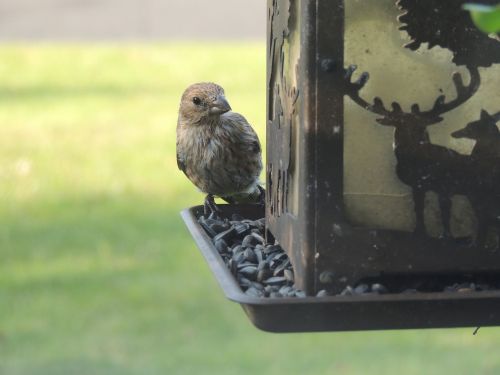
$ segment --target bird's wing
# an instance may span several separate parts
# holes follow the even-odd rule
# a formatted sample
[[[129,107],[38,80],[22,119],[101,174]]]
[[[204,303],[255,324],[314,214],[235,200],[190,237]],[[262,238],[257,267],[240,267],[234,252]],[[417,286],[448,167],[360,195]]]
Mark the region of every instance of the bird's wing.
[[[254,142],[253,140],[252,143],[252,151],[255,153],[261,153],[261,146],[258,138],[256,134],[254,132],[255,138]],[[252,130],[253,132],[253,129]]]
[[[234,127],[239,129],[238,134],[239,148],[245,156],[245,163],[248,165],[253,165],[255,172],[260,173],[262,165],[261,145],[257,133],[243,116],[237,113],[231,112],[229,119]],[[229,203],[262,203],[264,198],[265,190],[259,185],[255,185],[253,191],[250,191],[239,194],[234,194],[229,197],[221,197]]]
[[[244,144],[248,147],[248,151],[257,154],[261,154],[261,147],[259,139],[254,129],[243,116],[238,113],[231,112],[231,121],[241,127],[242,132],[241,141]]]

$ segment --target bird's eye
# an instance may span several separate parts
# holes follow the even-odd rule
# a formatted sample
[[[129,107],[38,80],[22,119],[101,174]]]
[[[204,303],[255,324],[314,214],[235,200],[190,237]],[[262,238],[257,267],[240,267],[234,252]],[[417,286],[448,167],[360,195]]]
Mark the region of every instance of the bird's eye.
[[[201,99],[198,97],[193,97],[193,99],[192,100],[195,105],[199,105],[201,103]]]

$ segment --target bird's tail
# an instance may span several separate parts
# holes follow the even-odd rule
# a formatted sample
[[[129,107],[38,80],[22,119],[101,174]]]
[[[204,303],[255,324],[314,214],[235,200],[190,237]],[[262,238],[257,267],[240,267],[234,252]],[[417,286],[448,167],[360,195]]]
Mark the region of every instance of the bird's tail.
[[[222,199],[231,204],[242,204],[246,203],[263,204],[265,203],[265,190],[261,185],[256,185],[254,189],[248,192],[240,193],[225,197],[221,197]]]

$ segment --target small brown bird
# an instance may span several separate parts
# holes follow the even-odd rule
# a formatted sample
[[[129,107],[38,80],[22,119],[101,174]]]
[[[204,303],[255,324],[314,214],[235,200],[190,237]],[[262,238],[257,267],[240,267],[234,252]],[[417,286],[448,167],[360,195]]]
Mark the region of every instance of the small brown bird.
[[[190,181],[206,194],[205,203],[205,214],[211,213],[216,214],[219,210],[214,201],[214,196],[218,196],[229,203],[263,203],[264,195],[264,190],[259,183],[259,176],[262,169],[261,148],[259,140],[254,130],[242,115],[231,111],[231,108],[225,97],[223,88],[215,83],[197,83],[188,87],[184,92],[181,99],[177,127],[177,162],[179,169],[183,171]]]

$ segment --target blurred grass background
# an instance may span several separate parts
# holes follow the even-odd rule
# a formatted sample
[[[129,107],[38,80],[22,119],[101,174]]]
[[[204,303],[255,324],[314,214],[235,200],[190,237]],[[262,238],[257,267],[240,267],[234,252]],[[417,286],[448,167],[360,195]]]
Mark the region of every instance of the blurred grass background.
[[[264,141],[265,99],[265,45],[257,43],[160,44],[10,44],[0,46],[0,375],[29,374],[337,374],[500,374],[500,328],[482,328],[475,337],[472,329],[271,335],[253,328],[238,305],[226,301],[179,217],[181,208],[201,203],[203,198],[175,167],[175,129],[179,96],[188,84],[209,79],[222,85],[233,108],[246,116]]]

